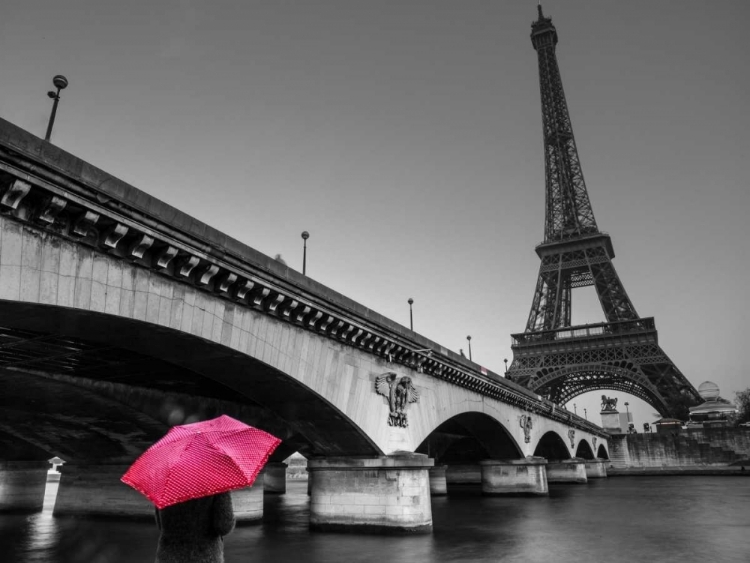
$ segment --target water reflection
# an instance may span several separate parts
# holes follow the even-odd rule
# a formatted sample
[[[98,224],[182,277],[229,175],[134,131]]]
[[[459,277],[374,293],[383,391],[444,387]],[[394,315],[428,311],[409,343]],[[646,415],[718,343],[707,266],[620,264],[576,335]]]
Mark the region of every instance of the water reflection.
[[[750,479],[730,477],[690,477],[660,478],[634,477],[593,481],[586,485],[551,486],[549,498],[512,498],[482,497],[477,488],[466,487],[452,490],[448,497],[433,498],[434,534],[399,537],[311,533],[308,528],[308,500],[305,483],[289,481],[287,495],[266,495],[264,524],[241,527],[225,539],[226,562],[257,561],[296,561],[336,563],[365,562],[391,563],[410,562],[497,562],[598,561],[619,562],[650,561],[685,563],[711,561],[747,563],[750,559]],[[155,525],[149,522],[52,518],[52,503],[57,483],[49,483],[44,511],[35,515],[0,515],[0,561],[23,563],[129,563],[153,561],[158,535]]]

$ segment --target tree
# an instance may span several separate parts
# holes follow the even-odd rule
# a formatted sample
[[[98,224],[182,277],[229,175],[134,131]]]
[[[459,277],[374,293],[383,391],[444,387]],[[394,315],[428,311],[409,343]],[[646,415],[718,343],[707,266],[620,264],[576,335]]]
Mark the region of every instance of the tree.
[[[736,422],[738,424],[745,422],[750,422],[750,388],[748,388],[743,391],[739,391],[735,393],[736,399],[735,403],[737,407],[738,411]]]

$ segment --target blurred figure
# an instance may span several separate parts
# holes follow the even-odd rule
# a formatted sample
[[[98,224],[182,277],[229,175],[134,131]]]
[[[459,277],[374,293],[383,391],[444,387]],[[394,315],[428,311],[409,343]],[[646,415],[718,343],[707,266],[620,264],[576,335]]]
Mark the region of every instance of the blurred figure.
[[[160,533],[155,563],[223,563],[223,537],[231,532],[235,525],[235,520],[230,492],[226,492],[180,503],[156,510],[156,520]]]

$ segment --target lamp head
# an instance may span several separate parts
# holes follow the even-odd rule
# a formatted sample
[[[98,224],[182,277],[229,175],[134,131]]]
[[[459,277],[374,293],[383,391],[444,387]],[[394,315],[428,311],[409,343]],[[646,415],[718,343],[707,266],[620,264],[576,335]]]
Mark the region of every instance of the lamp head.
[[[408,304],[411,305],[413,304],[414,300],[411,298],[408,299]]]
[[[68,80],[62,75],[56,75],[53,79],[53,83],[57,88],[61,90],[66,88],[68,85]]]
[[[309,237],[310,236],[308,232],[307,231],[303,231],[301,234],[302,239],[307,240]]]

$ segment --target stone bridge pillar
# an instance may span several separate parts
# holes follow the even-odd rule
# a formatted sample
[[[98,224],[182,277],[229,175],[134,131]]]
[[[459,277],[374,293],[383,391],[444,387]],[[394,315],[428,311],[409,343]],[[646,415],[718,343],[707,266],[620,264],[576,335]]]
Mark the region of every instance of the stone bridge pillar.
[[[263,506],[264,484],[267,477],[266,468],[264,468],[258,475],[252,486],[231,491],[232,502],[235,518],[238,525],[262,523],[263,514]]]
[[[581,459],[574,458],[567,460],[547,462],[547,477],[548,483],[577,483],[581,484],[587,482],[586,461]]]
[[[447,495],[446,465],[438,465],[440,466],[435,466],[429,469],[430,491],[431,496],[443,496]]]
[[[446,471],[446,478],[447,484],[466,485],[473,485],[481,483],[481,466],[477,463],[473,463],[471,464],[452,464],[447,466]]]
[[[607,460],[598,458],[591,460],[586,460],[585,463],[586,473],[587,479],[603,478],[607,478],[607,473],[606,466]]]
[[[527,496],[548,495],[548,485],[546,469],[546,459],[539,457],[529,457],[524,459],[514,460],[486,460],[481,462],[482,482],[482,493],[486,495]]]
[[[286,474],[287,464],[282,462],[268,462],[264,468],[265,475],[264,480],[264,489],[266,493],[282,494],[286,493]]]
[[[154,505],[142,494],[120,481],[120,477],[127,471],[130,465],[78,465],[67,463],[60,467],[61,476],[53,514],[59,516],[96,517],[108,517],[130,519],[154,519]],[[231,492],[235,514],[238,524],[260,521],[263,515],[263,489],[264,475],[261,471],[252,487],[237,490]]]
[[[130,465],[79,465],[67,463],[58,468],[61,474],[57,496],[53,512],[54,516],[107,517],[142,519],[154,519],[154,505],[144,496],[119,480]]]
[[[349,458],[337,457],[308,460],[308,467],[311,477],[310,528],[320,530],[350,530],[379,533],[428,533],[432,531],[432,521],[429,470],[435,461],[422,454],[405,453],[375,458]]]
[[[51,465],[46,461],[0,461],[0,512],[37,512],[42,510],[48,470]]]

